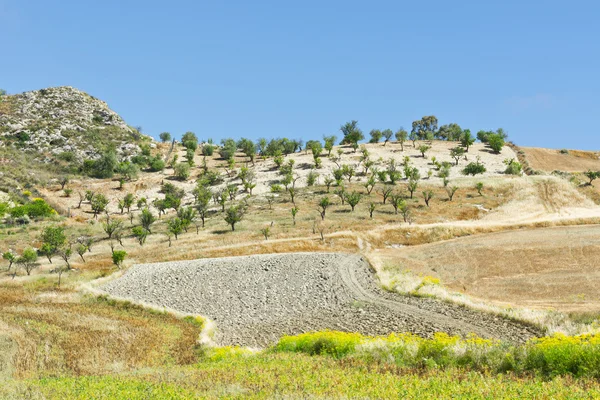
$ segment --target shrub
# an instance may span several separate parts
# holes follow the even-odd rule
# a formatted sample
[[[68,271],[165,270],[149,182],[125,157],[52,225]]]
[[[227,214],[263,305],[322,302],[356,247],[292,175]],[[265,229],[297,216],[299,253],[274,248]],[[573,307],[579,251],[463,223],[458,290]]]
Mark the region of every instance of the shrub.
[[[500,153],[505,144],[505,142],[503,136],[499,134],[492,134],[487,137],[488,143],[488,144],[492,150],[496,153]]]
[[[42,199],[38,198],[24,205],[15,207],[9,210],[9,214],[14,218],[18,218],[22,217],[27,216],[34,219],[38,218],[42,218],[49,217],[57,212],[51,207]]]
[[[149,168],[151,172],[158,172],[164,170],[165,166],[166,166],[164,161],[159,157],[158,156],[150,159],[148,165],[149,163]]]
[[[386,337],[369,337],[354,333],[325,331],[301,334],[296,336],[285,336],[270,350],[276,352],[295,352],[316,355],[325,355],[337,358],[350,358],[381,363],[389,363],[397,366],[413,368],[442,367],[456,367],[479,371],[504,373],[510,371],[529,375],[533,374],[548,378],[565,375],[598,379],[600,375],[600,335],[588,334],[571,337],[559,334],[549,337],[537,338],[520,345],[506,343],[496,340],[486,340],[472,335],[464,339],[438,332],[429,340],[410,334],[392,334]]]
[[[363,341],[362,335],[355,333],[348,333],[328,331],[316,332],[302,334],[294,336],[285,336],[281,338],[274,348],[275,351],[282,352],[294,352],[305,353],[313,355],[328,355],[337,358],[341,358],[355,351],[357,345]]]
[[[484,165],[478,162],[471,162],[463,169],[462,173],[465,175],[470,175],[475,176],[475,175],[484,173],[487,171]]]
[[[504,161],[504,163],[507,167],[505,171],[505,174],[514,175],[521,175],[522,173],[522,167],[521,163],[520,163],[514,159],[508,159]]]
[[[122,250],[114,250],[112,254],[112,258],[113,264],[117,266],[119,269],[123,267],[122,266],[127,255],[126,251]]]
[[[204,144],[202,148],[202,155],[205,156],[212,156],[214,153],[214,146],[211,144]]]
[[[179,163],[174,166],[174,174],[178,179],[182,180],[186,180],[189,178],[190,174],[190,165],[187,163]]]

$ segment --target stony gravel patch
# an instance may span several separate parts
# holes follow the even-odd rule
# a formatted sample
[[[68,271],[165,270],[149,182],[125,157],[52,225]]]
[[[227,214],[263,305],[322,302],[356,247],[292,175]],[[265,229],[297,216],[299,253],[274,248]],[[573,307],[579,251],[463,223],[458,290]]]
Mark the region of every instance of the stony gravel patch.
[[[292,253],[219,258],[137,265],[128,270],[123,276],[103,286],[103,290],[112,295],[174,309],[186,313],[200,314],[216,322],[215,341],[221,345],[267,346],[277,341],[281,336],[326,329],[356,332],[371,335],[388,334],[394,332],[411,332],[427,338],[436,332],[464,335],[475,333],[480,336],[520,342],[539,334],[533,329],[508,320],[432,299],[408,297],[386,292],[380,288],[375,275],[361,256],[335,253]]]

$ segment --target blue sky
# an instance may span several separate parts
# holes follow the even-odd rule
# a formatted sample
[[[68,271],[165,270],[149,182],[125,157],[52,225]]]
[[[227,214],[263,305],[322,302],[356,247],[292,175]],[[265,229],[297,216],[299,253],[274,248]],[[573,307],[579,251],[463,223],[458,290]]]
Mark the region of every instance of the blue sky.
[[[132,125],[141,125],[148,135],[168,131],[178,137],[187,130],[195,131],[201,139],[245,136],[250,138],[286,136],[306,140],[337,132],[341,124],[355,118],[363,130],[408,127],[423,115],[436,115],[441,124],[455,122],[473,131],[503,127],[517,144],[558,148],[600,149],[600,137],[595,118],[600,107],[600,2],[584,1],[350,1],[82,1],[0,0],[0,34],[3,52],[0,64],[0,86],[11,93],[69,84],[106,101]]]

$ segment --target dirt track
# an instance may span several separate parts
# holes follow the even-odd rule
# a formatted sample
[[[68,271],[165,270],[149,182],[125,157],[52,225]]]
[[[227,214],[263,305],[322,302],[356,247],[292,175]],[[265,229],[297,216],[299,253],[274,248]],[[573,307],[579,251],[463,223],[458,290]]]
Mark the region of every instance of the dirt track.
[[[204,315],[215,321],[217,328],[215,340],[219,345],[242,345],[263,347],[274,342],[283,335],[326,329],[360,332],[364,334],[388,334],[392,332],[410,332],[427,337],[439,331],[463,335],[474,333],[483,337],[519,341],[523,341],[537,334],[533,329],[496,317],[480,313],[430,299],[405,297],[388,293],[380,289],[367,263],[361,256],[329,253],[295,253],[263,255],[139,265],[133,267],[120,278],[102,287],[110,294],[171,308],[183,312]]]

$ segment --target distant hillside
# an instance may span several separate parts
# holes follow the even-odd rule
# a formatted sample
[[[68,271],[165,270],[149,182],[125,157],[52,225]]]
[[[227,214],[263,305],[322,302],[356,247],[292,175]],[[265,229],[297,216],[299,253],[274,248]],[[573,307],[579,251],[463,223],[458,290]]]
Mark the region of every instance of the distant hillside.
[[[37,180],[41,176],[33,176],[32,172],[39,170],[43,172],[62,172],[66,169],[71,169],[86,159],[97,159],[102,151],[110,147],[114,147],[119,158],[126,159],[139,153],[141,144],[153,140],[126,124],[120,116],[109,108],[106,103],[86,93],[71,87],[56,87],[0,97],[0,162],[5,172],[0,174],[0,181],[10,186],[16,182],[21,183]],[[29,173],[30,177],[23,180],[25,172]],[[22,166],[27,166],[26,171],[20,170]]]

